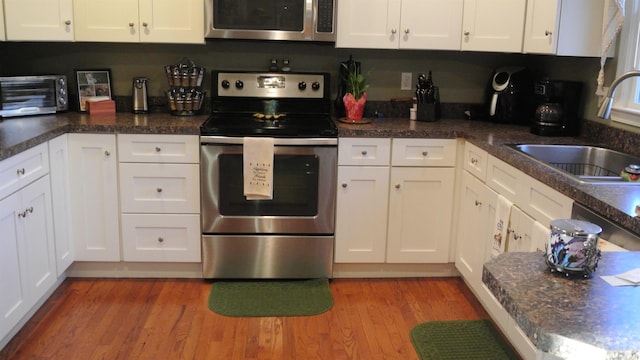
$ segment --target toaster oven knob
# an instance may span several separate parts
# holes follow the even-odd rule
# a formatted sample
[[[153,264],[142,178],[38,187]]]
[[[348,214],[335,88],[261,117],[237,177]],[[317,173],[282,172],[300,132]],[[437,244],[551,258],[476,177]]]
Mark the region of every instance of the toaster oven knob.
[[[244,85],[243,81],[239,80],[236,80],[235,85],[235,86],[237,89],[241,89],[245,86]]]
[[[302,81],[300,81],[298,85],[299,90],[305,90],[307,86],[306,82]]]
[[[230,82],[227,80],[223,80],[221,83],[222,88],[227,89],[230,87]]]
[[[320,83],[316,81],[312,84],[312,88],[314,91],[318,91],[320,88]]]
[[[59,98],[58,101],[59,104],[63,106],[64,106],[68,103],[67,102],[65,98]]]

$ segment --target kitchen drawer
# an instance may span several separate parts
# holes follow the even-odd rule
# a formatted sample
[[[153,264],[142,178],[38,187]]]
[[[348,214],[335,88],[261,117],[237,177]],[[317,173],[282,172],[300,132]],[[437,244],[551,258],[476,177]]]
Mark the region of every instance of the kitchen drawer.
[[[486,184],[498,193],[506,198],[513,203],[518,203],[520,199],[518,197],[521,193],[523,177],[520,171],[504,162],[492,156],[488,156],[487,163],[487,171]]]
[[[391,139],[387,138],[339,138],[338,155],[338,165],[388,166],[390,158]]]
[[[464,169],[481,180],[486,182],[487,170],[487,159],[488,155],[486,151],[466,141],[464,148],[464,163],[463,165]]]
[[[405,138],[399,139],[393,139],[392,143],[391,162],[392,166],[420,166],[443,167],[454,167],[456,160],[456,139],[427,139]]]
[[[170,135],[146,134],[142,135],[138,134],[118,134],[118,149],[120,162],[149,162],[172,163],[199,163],[199,137],[195,135]]]
[[[123,214],[121,223],[122,231],[123,260],[138,262],[201,262],[201,240],[200,217],[196,214]]]
[[[532,178],[527,177],[527,181],[523,184],[524,190],[522,193],[522,209],[546,227],[550,226],[550,222],[556,219],[566,219],[571,218],[572,214],[573,200],[550,187]]]
[[[47,143],[46,142],[6,159],[0,162],[0,199],[5,197],[46,174],[49,173],[49,156]]]
[[[199,199],[199,164],[154,164],[132,163],[120,163],[120,178],[121,212],[126,213],[199,213],[200,206]]]

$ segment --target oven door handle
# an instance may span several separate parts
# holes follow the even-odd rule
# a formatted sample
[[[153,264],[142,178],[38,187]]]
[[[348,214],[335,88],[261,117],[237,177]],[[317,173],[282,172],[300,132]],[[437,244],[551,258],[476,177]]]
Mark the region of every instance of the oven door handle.
[[[307,146],[330,145],[337,146],[338,140],[337,138],[274,138],[274,145],[286,145]],[[200,139],[201,144],[243,144],[243,137],[214,136],[201,136]]]

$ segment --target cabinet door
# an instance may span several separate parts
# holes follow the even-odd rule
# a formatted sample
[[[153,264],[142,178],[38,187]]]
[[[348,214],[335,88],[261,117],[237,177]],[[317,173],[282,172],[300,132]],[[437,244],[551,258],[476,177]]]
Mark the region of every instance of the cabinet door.
[[[426,49],[459,50],[460,46],[462,26],[463,0],[450,0],[446,1],[436,0],[403,0],[401,11],[401,24],[399,36],[400,40],[399,47],[409,49]]]
[[[22,279],[26,278],[26,273],[24,255],[23,229],[20,223],[18,214],[23,211],[19,192],[14,194],[0,201],[0,244],[2,251],[0,251],[0,272],[1,276],[0,287],[0,340],[4,337],[20,320],[27,312],[30,306],[27,296],[26,287],[22,284]]]
[[[69,165],[67,135],[65,134],[49,141],[50,167],[50,172],[52,195],[52,201],[54,224],[54,235],[55,243],[57,273],[59,277],[71,264],[74,260],[75,254],[70,232],[70,218],[71,214],[70,201],[69,174]]]
[[[73,9],[72,0],[4,0],[4,7],[6,31],[7,40],[22,41],[71,41],[74,39],[73,26]]]
[[[375,48],[394,49],[398,47],[399,37],[403,34],[400,30],[400,12],[402,0],[349,0],[349,1],[337,1],[337,32],[336,47],[341,48]]]
[[[2,41],[6,40],[5,31],[4,11],[4,10],[2,6],[0,6],[0,41]],[[0,334],[1,336],[1,332]]]
[[[392,167],[391,172],[389,203],[389,226],[387,240],[387,263],[445,263],[449,261],[449,247],[451,232],[453,204],[454,174],[454,168],[406,168]]]
[[[73,2],[75,25],[75,41],[82,41],[109,42],[138,42],[140,38],[139,33],[140,27],[138,13],[138,1],[126,0],[74,0]],[[179,17],[180,12],[176,10],[174,14]]]
[[[338,166],[338,185],[336,210],[335,251],[335,263],[382,263],[385,259],[385,251],[387,235],[387,219],[389,176],[389,167],[381,167]]]
[[[464,0],[462,50],[510,52],[521,52],[526,6],[526,0]]]
[[[524,212],[517,206],[512,206],[511,212],[508,240],[507,239],[506,251],[513,252],[528,252],[533,251],[534,247],[532,232],[535,220]]]
[[[477,293],[481,284],[482,274],[482,267],[487,257],[490,242],[489,227],[491,221],[490,216],[490,209],[495,209],[497,198],[497,194],[490,189],[483,183],[464,170],[462,177],[462,185],[460,197],[459,217],[455,265],[465,279]]]
[[[51,194],[49,174],[24,188],[20,191],[23,209],[21,214],[24,230],[24,238],[26,281],[27,290],[33,303],[37,302],[53,285],[57,278],[55,258],[54,238],[51,204]]]
[[[202,0],[183,0],[178,2],[170,0],[139,0],[140,42],[168,43],[197,43],[201,44],[205,42],[204,35],[204,4]]]
[[[558,35],[557,31],[560,19],[560,13],[562,2],[559,0],[529,0],[527,4],[523,52],[552,54],[556,53]]]
[[[115,135],[107,134],[69,134],[68,142],[69,148],[72,227],[71,232],[76,254],[76,260],[83,261],[120,261],[120,240],[119,231],[116,142]]]

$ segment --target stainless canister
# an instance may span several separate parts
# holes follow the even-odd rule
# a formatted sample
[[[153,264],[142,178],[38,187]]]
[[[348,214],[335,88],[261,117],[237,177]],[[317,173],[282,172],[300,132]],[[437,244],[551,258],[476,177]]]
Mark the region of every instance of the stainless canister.
[[[602,231],[601,227],[595,224],[584,221],[572,219],[559,219],[551,222],[550,228],[551,230],[549,240],[546,247],[546,261],[552,272],[559,272],[569,275],[574,274],[579,275],[588,276],[595,271],[600,255],[600,251],[598,247],[599,236]]]

